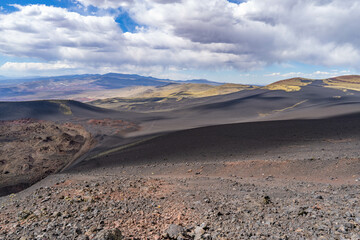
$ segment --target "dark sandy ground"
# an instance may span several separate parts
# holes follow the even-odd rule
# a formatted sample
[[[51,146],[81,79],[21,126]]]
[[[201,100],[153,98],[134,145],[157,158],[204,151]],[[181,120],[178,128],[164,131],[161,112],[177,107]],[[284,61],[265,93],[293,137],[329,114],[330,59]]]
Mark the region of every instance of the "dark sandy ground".
[[[162,135],[115,152],[106,154],[88,161],[83,161],[73,169],[91,169],[95,167],[101,167],[125,165],[135,165],[149,163],[162,163],[226,161],[271,160],[317,160],[328,161],[341,158],[359,158],[360,154],[358,150],[360,139],[360,114],[356,114],[318,120],[297,120],[275,121],[233,124],[206,127],[175,132]]]

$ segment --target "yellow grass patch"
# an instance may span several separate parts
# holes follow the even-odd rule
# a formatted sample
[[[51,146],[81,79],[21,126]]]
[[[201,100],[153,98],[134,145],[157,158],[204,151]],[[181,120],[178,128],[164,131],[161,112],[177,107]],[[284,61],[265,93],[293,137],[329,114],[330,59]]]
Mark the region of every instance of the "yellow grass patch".
[[[273,83],[264,87],[265,89],[272,90],[282,90],[288,92],[300,91],[301,89],[301,87],[309,85],[312,81],[308,79],[298,78],[294,78],[292,79],[284,80]]]
[[[350,75],[352,76],[344,76],[333,78],[323,80],[324,83],[327,84],[325,87],[339,89],[339,90],[343,90],[345,92],[348,90],[360,91],[360,76]]]
[[[59,105],[59,108],[60,112],[64,114],[65,115],[72,115],[72,111],[70,107],[63,102],[61,101],[52,100],[54,101],[49,101],[51,102]]]
[[[175,98],[178,100],[185,98],[197,98],[213,96],[227,94],[236,92],[251,88],[250,86],[238,84],[226,84],[218,86],[214,86],[205,84],[194,84],[190,83],[188,84],[176,84],[163,87],[148,91],[140,95],[132,98]]]
[[[281,112],[292,109],[308,101],[309,100],[304,100],[302,101],[297,103],[293,105],[282,109],[274,110],[272,112],[268,113],[261,113],[257,114],[260,115],[258,116],[262,118],[267,116],[273,113],[280,112]]]

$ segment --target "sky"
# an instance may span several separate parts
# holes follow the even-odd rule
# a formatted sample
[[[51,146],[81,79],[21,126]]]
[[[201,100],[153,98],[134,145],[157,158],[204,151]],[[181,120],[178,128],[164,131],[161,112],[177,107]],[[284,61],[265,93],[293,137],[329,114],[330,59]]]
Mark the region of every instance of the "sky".
[[[73,74],[118,72],[173,79],[205,79],[223,82],[266,84],[274,81],[293,77],[322,78],[360,73],[360,2],[356,0],[223,0],[30,0],[0,0],[0,76],[15,77],[69,75]]]

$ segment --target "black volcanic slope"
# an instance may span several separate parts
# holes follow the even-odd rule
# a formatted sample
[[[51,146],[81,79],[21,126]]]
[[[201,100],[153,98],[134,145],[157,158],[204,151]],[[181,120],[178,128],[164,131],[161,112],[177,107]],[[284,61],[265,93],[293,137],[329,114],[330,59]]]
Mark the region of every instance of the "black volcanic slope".
[[[61,100],[49,101],[45,100],[43,101],[15,102],[0,102],[0,120],[11,120],[27,118],[38,119],[42,120],[63,121],[70,121],[81,118],[82,119],[99,118],[97,119],[112,118],[120,118],[125,119],[130,118],[134,118],[140,114],[133,113],[123,113],[107,109],[103,109],[79,102],[75,101],[67,100]]]
[[[264,115],[274,113],[279,113],[293,109],[320,108],[345,104],[360,104],[360,93],[356,91],[349,91],[345,92],[335,89],[321,87],[315,84],[311,84],[302,88],[300,91],[292,92],[287,92],[279,90],[272,91],[261,89],[230,94],[226,96],[219,96],[212,99],[213,103],[208,103],[193,107],[192,110],[202,113],[208,113],[216,111],[237,113],[238,115],[251,116]]]
[[[248,160],[307,160],[311,161],[319,159],[327,161],[344,158],[359,158],[358,145],[360,138],[360,113],[351,115],[339,116],[334,118],[311,120],[297,120],[275,121],[244,123],[213,126],[186,130],[166,134],[120,151],[115,152],[83,162],[73,168],[74,171],[91,169],[101,167],[147,164],[190,162],[213,162]]]
[[[347,92],[341,90],[323,87],[315,81],[311,84],[302,88],[300,91],[291,92],[287,92],[280,90],[273,90],[261,89],[247,90],[225,95],[183,101],[173,102],[175,110],[154,112],[146,115],[153,116],[158,121],[149,121],[143,123],[143,130],[149,134],[159,132],[179,130],[197,127],[235,123],[260,121],[295,119],[316,119],[332,117],[340,115],[355,113],[360,110],[360,92],[348,90]],[[151,102],[143,106],[143,110],[150,110],[155,107]]]
[[[310,108],[337,108],[339,111],[340,105],[351,104],[358,104],[360,101],[360,92],[349,90],[345,91],[324,87],[323,81],[314,81],[307,86],[303,86],[300,91],[288,92],[281,90],[255,89],[245,90],[231,94],[200,98],[185,98],[181,100],[168,98],[165,102],[155,98],[146,100],[142,99],[130,99],[131,111],[140,112],[162,112],[166,111],[169,113],[159,113],[159,115],[169,115],[179,117],[185,116],[200,117],[207,114],[210,119],[219,118],[215,115],[219,115],[222,118],[233,117],[242,120],[253,120],[258,117],[267,118],[271,115],[278,115],[282,116],[284,112],[290,112],[287,110],[300,110],[304,111]],[[343,112],[349,114],[350,109]],[[323,114],[319,117],[327,116]],[[341,109],[339,113],[343,113]],[[337,111],[334,111],[335,116]]]
[[[216,102],[193,107],[192,110],[193,110],[199,113],[211,115],[218,110],[223,114],[235,115],[239,117],[246,117],[253,116],[266,117],[269,115],[280,115],[285,117],[285,114],[291,115],[301,118],[309,118],[316,117],[317,114],[325,109],[330,110],[324,116],[324,117],[337,115],[342,113],[341,107],[343,109],[350,107],[349,112],[357,111],[360,101],[360,92],[350,90],[345,92],[340,90],[323,87],[319,82],[316,81],[311,84],[302,88],[300,91],[290,92],[280,91],[282,90],[271,91],[262,89],[250,91],[244,91],[224,96],[218,96]],[[303,112],[307,112],[307,114],[301,116],[297,116],[295,112],[300,110]]]
[[[298,160],[299,156],[303,159],[333,159],[337,157],[348,157],[355,158],[359,157],[357,145],[360,139],[360,94],[355,91],[344,91],[323,87],[316,82],[309,85],[296,92],[274,91],[260,89],[207,98],[188,107],[183,106],[176,110],[149,114],[157,120],[144,122],[142,132],[137,135],[170,132],[164,135],[124,150],[112,153],[105,157],[99,157],[89,161],[81,163],[80,168],[91,168],[101,166],[141,164],[156,162],[245,160],[254,159],[289,159]],[[342,155],[343,149],[347,149]]]

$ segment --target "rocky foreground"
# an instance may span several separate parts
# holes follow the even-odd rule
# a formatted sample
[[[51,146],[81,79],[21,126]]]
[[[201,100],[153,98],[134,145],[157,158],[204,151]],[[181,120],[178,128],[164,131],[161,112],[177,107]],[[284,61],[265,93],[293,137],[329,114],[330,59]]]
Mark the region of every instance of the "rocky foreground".
[[[51,176],[22,193],[5,197],[0,200],[0,239],[131,239],[360,239],[360,208],[359,201],[360,187],[355,179],[350,183],[342,183],[340,179],[322,183],[266,176],[243,177],[232,175],[217,176],[203,172],[200,165],[185,165],[190,169],[186,174],[169,174],[164,168],[162,174],[152,172],[151,166],[118,168],[97,170],[92,172],[60,174]],[[139,174],[145,168],[150,174]],[[181,170],[181,166],[169,166]]]

